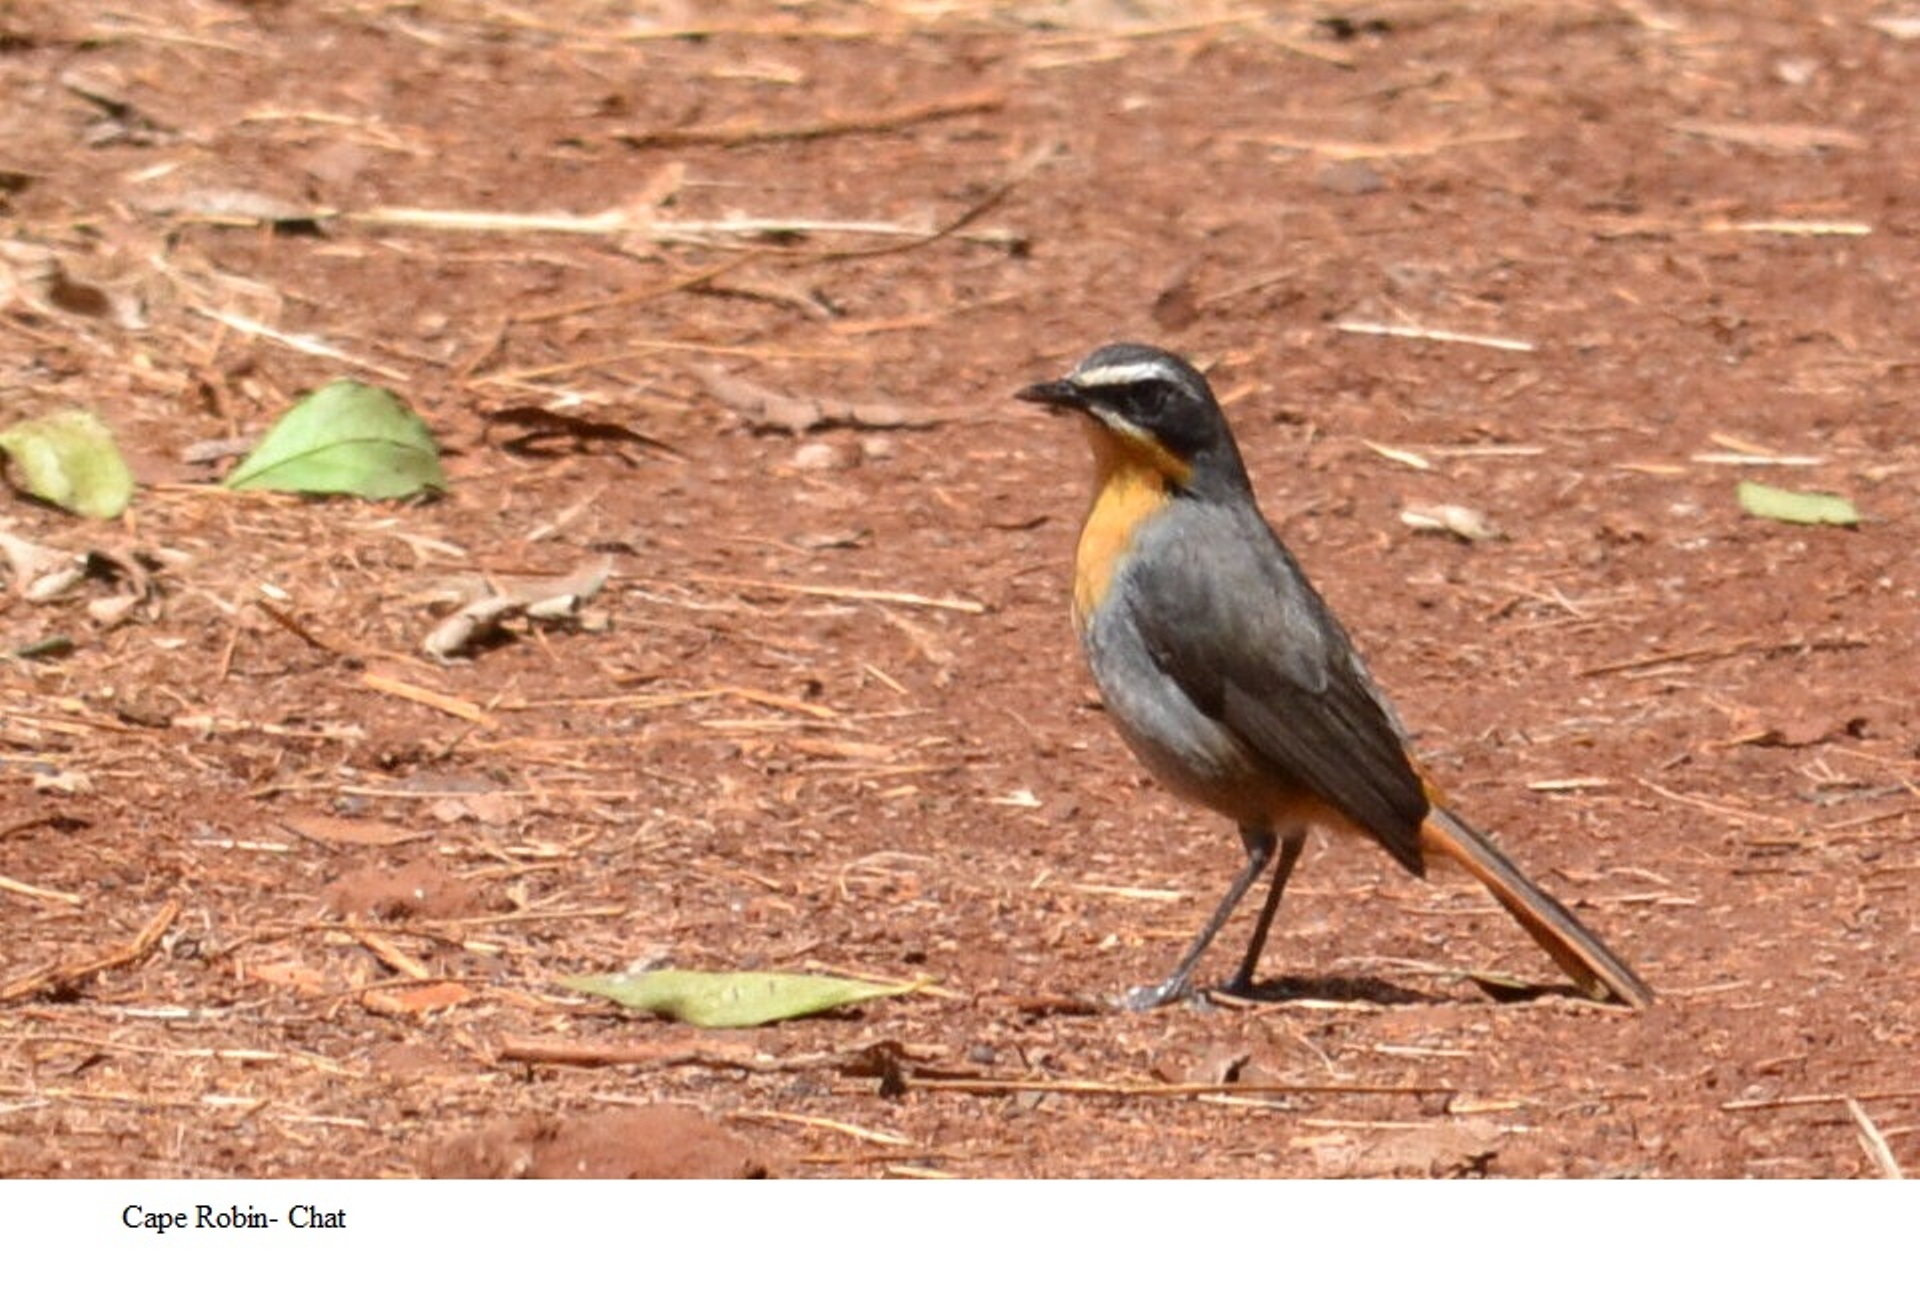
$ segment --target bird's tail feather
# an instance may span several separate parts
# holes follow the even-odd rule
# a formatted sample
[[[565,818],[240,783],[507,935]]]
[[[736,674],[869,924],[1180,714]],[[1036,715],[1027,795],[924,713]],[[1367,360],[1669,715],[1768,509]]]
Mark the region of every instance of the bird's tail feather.
[[[1581,988],[1598,999],[1610,995],[1635,1008],[1650,1006],[1655,995],[1648,985],[1558,900],[1530,880],[1487,839],[1446,807],[1435,805],[1424,822],[1420,834],[1423,851],[1448,857],[1481,881],[1508,912]]]

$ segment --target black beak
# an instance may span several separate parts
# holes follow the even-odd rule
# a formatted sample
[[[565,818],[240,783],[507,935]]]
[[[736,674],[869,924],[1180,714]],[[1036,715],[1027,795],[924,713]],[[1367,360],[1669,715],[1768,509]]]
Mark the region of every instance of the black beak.
[[[1015,395],[1017,400],[1059,408],[1086,410],[1086,398],[1079,388],[1068,379],[1035,383],[1020,389]]]

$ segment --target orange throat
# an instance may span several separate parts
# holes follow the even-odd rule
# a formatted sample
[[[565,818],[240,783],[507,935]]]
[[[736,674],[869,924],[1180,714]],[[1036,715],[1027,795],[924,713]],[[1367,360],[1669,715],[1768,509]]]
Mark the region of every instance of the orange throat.
[[[1167,503],[1177,483],[1184,480],[1187,468],[1159,447],[1146,448],[1092,420],[1090,438],[1095,459],[1094,492],[1077,546],[1072,607],[1076,629],[1084,634],[1094,614],[1101,608],[1140,528]]]

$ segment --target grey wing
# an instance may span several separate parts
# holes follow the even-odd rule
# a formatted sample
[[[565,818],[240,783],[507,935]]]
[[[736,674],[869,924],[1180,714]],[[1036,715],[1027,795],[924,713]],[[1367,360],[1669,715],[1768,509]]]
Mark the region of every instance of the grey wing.
[[[1418,833],[1429,808],[1423,785],[1407,756],[1398,723],[1374,686],[1344,630],[1263,519],[1209,506],[1204,513],[1220,515],[1200,534],[1195,523],[1142,557],[1137,624],[1152,658],[1200,710],[1227,726],[1274,771],[1356,823],[1415,874],[1424,870]]]

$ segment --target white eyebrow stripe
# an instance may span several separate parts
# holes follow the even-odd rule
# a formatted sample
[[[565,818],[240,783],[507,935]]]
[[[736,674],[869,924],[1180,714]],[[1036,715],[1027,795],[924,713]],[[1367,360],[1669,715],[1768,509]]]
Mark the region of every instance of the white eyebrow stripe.
[[[1126,385],[1152,379],[1163,381],[1180,387],[1184,391],[1189,390],[1180,375],[1164,361],[1144,360],[1098,366],[1072,375],[1071,381],[1080,387],[1095,388]]]

